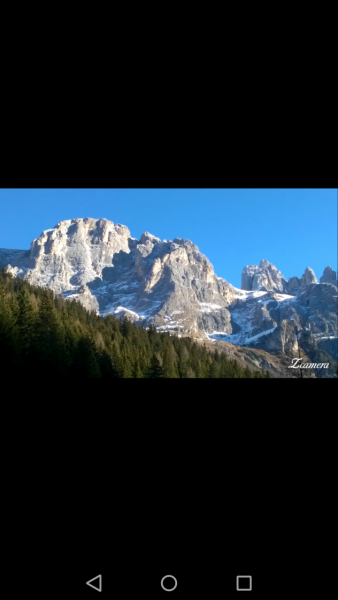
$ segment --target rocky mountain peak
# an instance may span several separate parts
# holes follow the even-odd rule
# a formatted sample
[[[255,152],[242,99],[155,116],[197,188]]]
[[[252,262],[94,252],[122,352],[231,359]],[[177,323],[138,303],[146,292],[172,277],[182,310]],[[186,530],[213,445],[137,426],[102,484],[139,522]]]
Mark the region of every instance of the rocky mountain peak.
[[[271,263],[267,260],[266,259],[262,259],[259,266],[260,268],[271,269],[271,268],[276,270],[276,267]]]
[[[139,241],[131,236],[128,227],[105,219],[78,218],[59,222],[54,228],[46,230],[32,242],[30,251],[0,251],[0,262],[13,274],[28,280],[33,284],[49,288],[69,299],[76,299],[86,307],[101,314],[125,314],[144,325],[152,323],[161,329],[193,334],[201,330],[231,332],[230,314],[227,309],[234,297],[234,288],[223,279],[217,278],[210,262],[190,240],[177,238],[173,241],[163,240],[148,232],[143,233]]]
[[[286,293],[287,282],[281,273],[274,265],[265,259],[262,259],[259,266],[255,265],[246,266],[243,270],[241,288],[243,290],[252,291],[256,290],[273,291],[282,293]]]
[[[318,283],[317,279],[314,272],[310,267],[306,267],[305,271],[301,278],[293,277],[287,281],[279,270],[271,263],[267,259],[262,259],[259,265],[250,265],[243,268],[241,289],[249,291],[261,290],[266,291],[271,291],[293,295],[295,295],[308,284],[313,283]],[[325,280],[331,280],[335,279],[335,271],[333,274],[328,270],[325,276]]]
[[[324,268],[323,274],[320,279],[320,283],[330,283],[336,286],[337,286],[337,277],[336,272],[332,269],[331,265]]]
[[[144,232],[141,236],[140,241],[141,244],[146,245],[149,241],[151,244],[155,244],[161,242],[160,238],[157,237],[148,232]]]
[[[302,275],[301,282],[301,287],[303,287],[308,284],[311,283],[318,283],[314,272],[311,268],[307,267],[306,268],[304,274]]]
[[[292,295],[296,295],[304,290],[307,285],[313,283],[318,283],[317,279],[314,272],[310,267],[306,267],[304,273],[300,279],[295,276],[289,279],[287,286],[288,293]]]

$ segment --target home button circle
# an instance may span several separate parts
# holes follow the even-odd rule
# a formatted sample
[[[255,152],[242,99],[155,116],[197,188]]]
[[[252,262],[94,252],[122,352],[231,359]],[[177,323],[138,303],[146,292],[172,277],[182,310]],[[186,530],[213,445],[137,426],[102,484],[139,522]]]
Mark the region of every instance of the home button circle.
[[[168,592],[174,591],[176,589],[177,585],[177,580],[174,576],[170,575],[167,575],[163,577],[161,581],[161,585],[162,589]]]

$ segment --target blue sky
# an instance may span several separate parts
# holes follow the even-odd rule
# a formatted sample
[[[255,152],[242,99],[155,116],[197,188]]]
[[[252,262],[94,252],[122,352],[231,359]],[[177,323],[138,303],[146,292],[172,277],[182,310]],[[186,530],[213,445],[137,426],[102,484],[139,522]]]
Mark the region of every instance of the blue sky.
[[[130,229],[132,237],[139,238],[145,230],[163,239],[186,238],[194,242],[213,264],[216,274],[223,277],[238,288],[241,284],[241,273],[245,265],[258,264],[262,258],[269,260],[280,270],[287,279],[295,275],[300,277],[307,266],[311,267],[319,280],[325,266],[329,265],[337,272],[337,189],[88,189],[0,189],[0,248],[28,249],[32,240],[40,235],[43,230],[54,227],[59,221],[80,217],[106,218],[116,223],[124,224]]]

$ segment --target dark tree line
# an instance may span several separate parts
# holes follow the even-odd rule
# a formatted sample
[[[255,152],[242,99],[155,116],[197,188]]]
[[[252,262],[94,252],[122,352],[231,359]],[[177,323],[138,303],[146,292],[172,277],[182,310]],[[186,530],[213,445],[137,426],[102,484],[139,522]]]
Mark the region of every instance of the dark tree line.
[[[208,351],[204,345],[199,344],[188,338],[179,338],[168,333],[158,333],[153,325],[148,329],[138,327],[127,319],[120,320],[113,316],[100,317],[94,312],[89,312],[76,301],[68,301],[49,290],[33,286],[27,282],[0,271],[0,368],[5,374],[14,373],[18,376],[39,376],[85,378],[233,378],[268,377],[269,373],[259,373],[244,369],[235,361],[230,361],[224,353]]]

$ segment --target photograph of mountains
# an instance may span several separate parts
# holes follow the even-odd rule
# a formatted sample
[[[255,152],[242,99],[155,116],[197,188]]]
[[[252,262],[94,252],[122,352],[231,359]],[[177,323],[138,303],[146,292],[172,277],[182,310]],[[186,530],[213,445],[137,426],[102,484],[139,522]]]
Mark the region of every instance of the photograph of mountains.
[[[337,378],[337,190],[19,190],[0,190],[2,216],[0,231],[0,349],[3,370],[28,374],[33,372],[62,377],[131,378]],[[159,232],[168,233],[168,238],[157,237]],[[317,272],[307,256],[313,257]],[[213,259],[205,252],[209,246]]]

